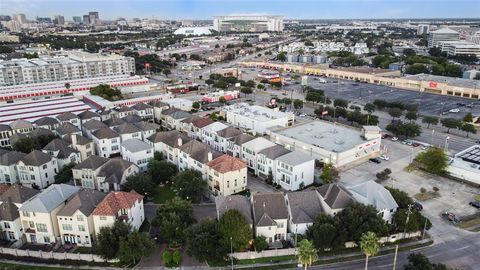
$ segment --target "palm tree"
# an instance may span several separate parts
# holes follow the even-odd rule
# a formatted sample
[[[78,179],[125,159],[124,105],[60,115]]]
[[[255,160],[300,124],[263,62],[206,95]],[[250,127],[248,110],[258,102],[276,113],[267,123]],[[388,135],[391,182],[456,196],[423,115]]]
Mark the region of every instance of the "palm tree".
[[[367,232],[363,234],[362,233],[360,240],[360,247],[366,256],[365,270],[369,269],[368,268],[368,259],[370,256],[374,256],[379,252],[381,244],[380,245],[379,239],[374,232]]]
[[[298,259],[300,264],[304,265],[305,269],[306,270],[309,265],[313,265],[311,264],[318,259],[317,251],[309,240],[305,239],[300,242],[299,241],[298,252]]]

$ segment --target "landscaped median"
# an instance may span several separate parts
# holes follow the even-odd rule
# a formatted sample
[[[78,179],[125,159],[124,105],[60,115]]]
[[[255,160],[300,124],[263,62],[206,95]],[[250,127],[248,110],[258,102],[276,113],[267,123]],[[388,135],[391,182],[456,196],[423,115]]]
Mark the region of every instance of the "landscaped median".
[[[267,269],[275,269],[296,268],[298,262],[295,255],[286,255],[282,256],[258,258],[254,258],[242,260],[237,260],[235,263],[235,268],[240,269],[244,268]],[[316,265],[333,264],[333,263],[364,259],[365,255],[357,248],[350,248],[335,252],[337,254],[320,255],[318,260],[313,264]],[[399,243],[399,252],[416,249],[432,245],[433,244],[433,240],[429,238],[421,240],[417,240],[408,242]],[[382,247],[377,256],[391,254],[395,252],[396,243],[389,243]]]

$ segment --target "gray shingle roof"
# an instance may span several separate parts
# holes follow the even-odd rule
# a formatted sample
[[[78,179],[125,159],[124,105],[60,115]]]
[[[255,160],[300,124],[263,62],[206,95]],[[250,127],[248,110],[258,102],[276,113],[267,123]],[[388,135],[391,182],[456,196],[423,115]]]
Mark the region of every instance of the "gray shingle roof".
[[[39,193],[40,193],[40,191],[35,189],[20,185],[21,184],[14,184],[10,186],[10,188],[1,195],[0,198],[1,201],[6,201],[8,197],[14,203],[22,204],[26,201]]]
[[[241,145],[254,139],[255,139],[255,137],[248,134],[241,134],[239,135],[234,137],[230,139],[236,145],[241,146]]]
[[[130,166],[135,165],[134,163],[118,158],[113,158],[115,159],[110,159],[100,170],[98,176],[103,177],[105,177],[105,182],[110,183],[122,184],[121,183],[122,177],[124,173]]]
[[[144,103],[138,103],[134,105],[130,108],[132,108],[136,110],[144,110],[152,108],[152,106]]]
[[[0,124],[0,132],[3,131],[11,131],[11,127],[8,125],[4,124]]]
[[[19,209],[19,211],[32,212],[36,212],[49,213],[63,203],[69,198],[73,195],[78,192],[79,188],[77,187],[65,184],[53,184],[48,187],[35,196],[26,201]]]
[[[93,118],[99,118],[101,117],[97,114],[91,111],[87,110],[80,113],[78,116],[80,119],[85,120]]]
[[[121,143],[122,147],[126,149],[128,151],[133,153],[136,152],[148,150],[153,148],[152,146],[138,139],[130,139],[126,140]]]
[[[32,128],[33,128],[33,126],[30,122],[23,120],[20,119],[10,123],[10,126],[12,130],[15,129]]]
[[[227,139],[235,137],[243,133],[240,129],[232,127],[231,128],[230,126],[226,128],[218,131],[216,132],[218,136],[219,136],[223,138],[227,138]]]
[[[0,220],[5,221],[14,221],[19,218],[19,212],[17,206],[9,199],[5,200],[0,206]]]
[[[352,194],[354,199],[359,202],[364,204],[368,204],[374,206],[377,210],[388,209],[394,209],[398,208],[398,205],[394,199],[390,192],[381,185],[372,180],[366,182],[347,188]]]
[[[215,201],[217,211],[218,219],[229,210],[234,209],[239,211],[247,220],[248,224],[253,224],[252,213],[250,202],[248,198],[244,196],[238,195],[232,195],[227,197],[223,196],[216,196]]]
[[[43,150],[47,151],[51,151],[55,152],[58,151],[58,153],[55,157],[62,159],[68,158],[72,153],[80,153],[77,150],[69,146],[69,144],[61,139],[54,139],[43,148]]]
[[[288,206],[290,209],[292,222],[296,224],[307,223],[313,223],[318,215],[323,212],[319,196],[316,190],[306,190],[304,191],[294,192],[290,192],[286,194],[288,199]]]
[[[68,121],[70,120],[79,118],[78,116],[70,112],[66,112],[56,116],[56,118],[60,121]]]
[[[142,118],[140,116],[136,115],[128,115],[126,116],[122,118],[120,118],[124,121],[128,123],[132,123],[141,122],[142,120]]]
[[[349,205],[349,204],[353,202],[353,198],[351,193],[342,185],[338,184],[327,184],[329,185],[324,185],[318,188],[317,191],[324,200],[327,205],[332,209],[342,209]]]
[[[91,131],[98,130],[103,128],[107,128],[108,126],[104,123],[94,119],[90,119],[92,120],[89,120],[82,125],[84,129]]]
[[[257,226],[268,226],[275,225],[272,220],[279,219],[288,219],[288,211],[283,194],[284,193],[260,193],[252,195],[252,203],[254,220]]]
[[[170,108],[172,109],[163,110],[161,113],[161,114],[170,116],[171,117],[174,119],[184,119],[192,116],[193,115],[185,111],[181,110],[177,108]]]
[[[113,118],[110,118],[102,122],[104,123],[110,127],[113,127],[118,126],[122,124],[127,123],[125,121],[120,118],[115,117],[111,117]]]
[[[110,160],[108,158],[104,158],[96,155],[92,155],[80,163],[76,165],[75,165],[73,169],[87,169],[96,170]]]
[[[121,136],[109,128],[107,127],[99,129],[95,131],[94,131],[92,135],[98,139],[110,139],[119,137]]]
[[[122,124],[113,128],[117,133],[122,134],[129,134],[134,133],[141,132],[141,129],[140,129],[134,125],[130,123],[126,123]]]
[[[281,161],[285,163],[293,166],[305,163],[306,162],[312,161],[315,159],[312,157],[308,156],[308,155],[298,151],[294,151],[278,157],[277,160]]]
[[[158,108],[166,107],[170,106],[169,105],[163,102],[159,101],[153,101],[149,103],[151,105]]]
[[[158,132],[152,135],[148,138],[147,139],[152,142],[155,143],[162,142],[167,145],[172,147],[177,148],[179,147],[178,143],[178,139],[181,138],[182,142],[182,144],[184,144],[192,140],[192,139],[188,137],[184,134],[176,130],[171,130],[173,131],[159,132]]]
[[[106,194],[100,191],[95,190],[91,189],[81,189],[78,193],[74,195],[67,201],[65,205],[57,214],[57,216],[71,216],[78,210],[86,216],[88,217],[94,210],[97,205],[105,198]]]
[[[38,126],[52,126],[60,123],[59,122],[57,119],[56,119],[52,117],[43,117],[34,121],[34,123]]]
[[[26,156],[26,154],[21,152],[13,151],[8,151],[0,156],[0,165],[9,166],[15,164],[24,157]]]
[[[123,106],[115,108],[115,111],[120,112],[128,112],[133,111],[133,109],[127,106]]]
[[[68,122],[63,122],[56,130],[56,132],[60,135],[65,135],[75,133],[79,133],[81,132],[79,128],[76,126]]]
[[[27,134],[27,135],[33,138],[36,138],[40,136],[55,136],[55,135],[51,130],[43,128],[38,128]]]
[[[81,135],[75,134],[76,135],[67,136],[64,138],[63,138],[67,143],[72,144],[72,140],[71,136],[74,136],[76,138],[77,142],[76,144],[79,145],[85,145],[92,142],[93,141]]]
[[[195,140],[192,140],[188,142],[179,147],[179,149],[183,152],[187,153],[190,157],[199,162],[202,164],[206,164],[210,161],[208,158],[208,154],[211,153],[212,155],[212,160],[222,155],[222,153],[210,148],[204,144]]]
[[[265,155],[268,158],[273,160],[283,155],[290,153],[291,151],[288,150],[284,147],[280,145],[274,145],[276,146],[269,147],[260,151],[259,150],[259,154]]]
[[[158,124],[144,121],[140,121],[142,122],[133,123],[133,125],[134,125],[143,131],[156,130],[160,128],[160,126]]]
[[[21,160],[25,165],[30,166],[40,166],[52,160],[52,156],[49,155],[38,150],[34,150],[28,154],[21,159]]]

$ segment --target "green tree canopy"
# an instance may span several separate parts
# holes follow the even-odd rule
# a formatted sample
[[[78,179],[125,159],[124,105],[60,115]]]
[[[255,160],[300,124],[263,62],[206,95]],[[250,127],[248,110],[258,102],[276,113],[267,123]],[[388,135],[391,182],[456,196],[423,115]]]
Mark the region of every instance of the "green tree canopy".
[[[189,200],[193,202],[200,202],[203,195],[206,189],[207,183],[202,179],[202,175],[199,171],[191,169],[186,170],[181,172],[174,176],[172,180],[173,182],[173,186],[179,196],[184,199]]]
[[[232,209],[224,213],[220,218],[218,223],[219,227],[219,230],[223,237],[223,242],[225,246],[230,246],[230,238],[235,251],[245,251],[249,245],[249,241],[252,239],[253,233],[252,229],[245,216],[243,216],[238,210]]]
[[[430,147],[428,150],[420,153],[416,156],[416,160],[422,164],[426,170],[432,173],[436,174],[440,174],[444,172],[448,165],[448,158],[443,149],[435,147]]]
[[[124,264],[135,264],[139,262],[141,258],[150,256],[153,251],[155,247],[154,241],[150,238],[148,234],[142,232],[134,231],[128,235],[122,237],[119,244],[119,248],[116,257]]]
[[[186,250],[189,255],[194,257],[201,262],[207,261],[220,263],[224,261],[229,251],[223,244],[222,236],[218,228],[217,220],[203,220],[198,223],[191,226],[185,231],[186,239]]]
[[[72,162],[63,166],[63,167],[54,177],[55,180],[55,184],[66,183],[72,180],[73,178],[72,168],[73,168],[76,164]]]
[[[266,237],[262,235],[260,235],[256,237],[254,241],[254,247],[256,252],[260,252],[267,249],[268,247],[268,243]]]
[[[152,180],[150,175],[148,174],[135,174],[131,175],[126,178],[126,182],[122,185],[122,190],[126,191],[130,191],[133,190],[147,197],[152,196],[155,189],[155,184]]]
[[[173,243],[179,243],[184,241],[184,233],[185,229],[195,222],[193,214],[193,208],[190,202],[176,197],[159,206],[157,210],[156,217],[153,224],[159,226],[163,237],[167,240]]]
[[[437,125],[439,121],[440,120],[436,117],[432,116],[425,116],[422,118],[422,122],[427,124],[427,130],[430,126],[431,125]]]
[[[115,221],[113,227],[101,227],[96,239],[97,247],[97,252],[102,258],[107,259],[111,259],[115,258],[120,247],[120,242],[121,238],[129,234],[130,229],[128,225],[121,221]]]
[[[462,121],[454,118],[446,118],[441,120],[442,126],[446,127],[447,129],[447,133],[449,133],[450,129],[459,129],[463,125]]]
[[[317,251],[314,247],[314,246],[309,240],[305,239],[303,239],[303,240],[299,242],[298,249],[298,261],[304,266],[305,270],[315,262],[318,258]]]
[[[168,182],[171,182],[172,178],[176,173],[177,169],[175,165],[165,160],[159,160],[153,159],[149,161],[148,166],[148,171],[151,176],[152,181],[156,184],[164,184]]]
[[[446,265],[442,264],[437,264],[431,263],[429,259],[424,255],[420,253],[411,253],[408,257],[408,263],[404,266],[403,270],[449,270],[449,269]]]
[[[105,99],[110,101],[114,101],[123,99],[123,96],[120,90],[116,88],[113,88],[109,85],[105,84],[101,84],[99,85],[91,88],[90,90],[90,94],[99,96]]]
[[[365,269],[368,269],[368,261],[369,257],[375,256],[379,251],[381,246],[379,239],[375,233],[370,231],[363,234],[362,235],[360,241],[360,248],[365,255],[366,256],[366,260]]]

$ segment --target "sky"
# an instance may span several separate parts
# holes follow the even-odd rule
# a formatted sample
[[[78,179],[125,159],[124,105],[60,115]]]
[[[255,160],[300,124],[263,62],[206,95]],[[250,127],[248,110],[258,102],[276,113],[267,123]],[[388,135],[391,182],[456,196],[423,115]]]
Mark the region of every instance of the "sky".
[[[480,0],[0,0],[0,14],[10,15],[16,13],[25,13],[30,20],[38,16],[45,16],[52,17],[56,15],[64,15],[68,21],[73,16],[80,16],[91,11],[99,11],[101,19],[132,18],[183,19],[211,19],[214,15],[248,14],[254,13],[261,14],[281,15],[288,19],[338,19],[401,18],[480,18]]]

